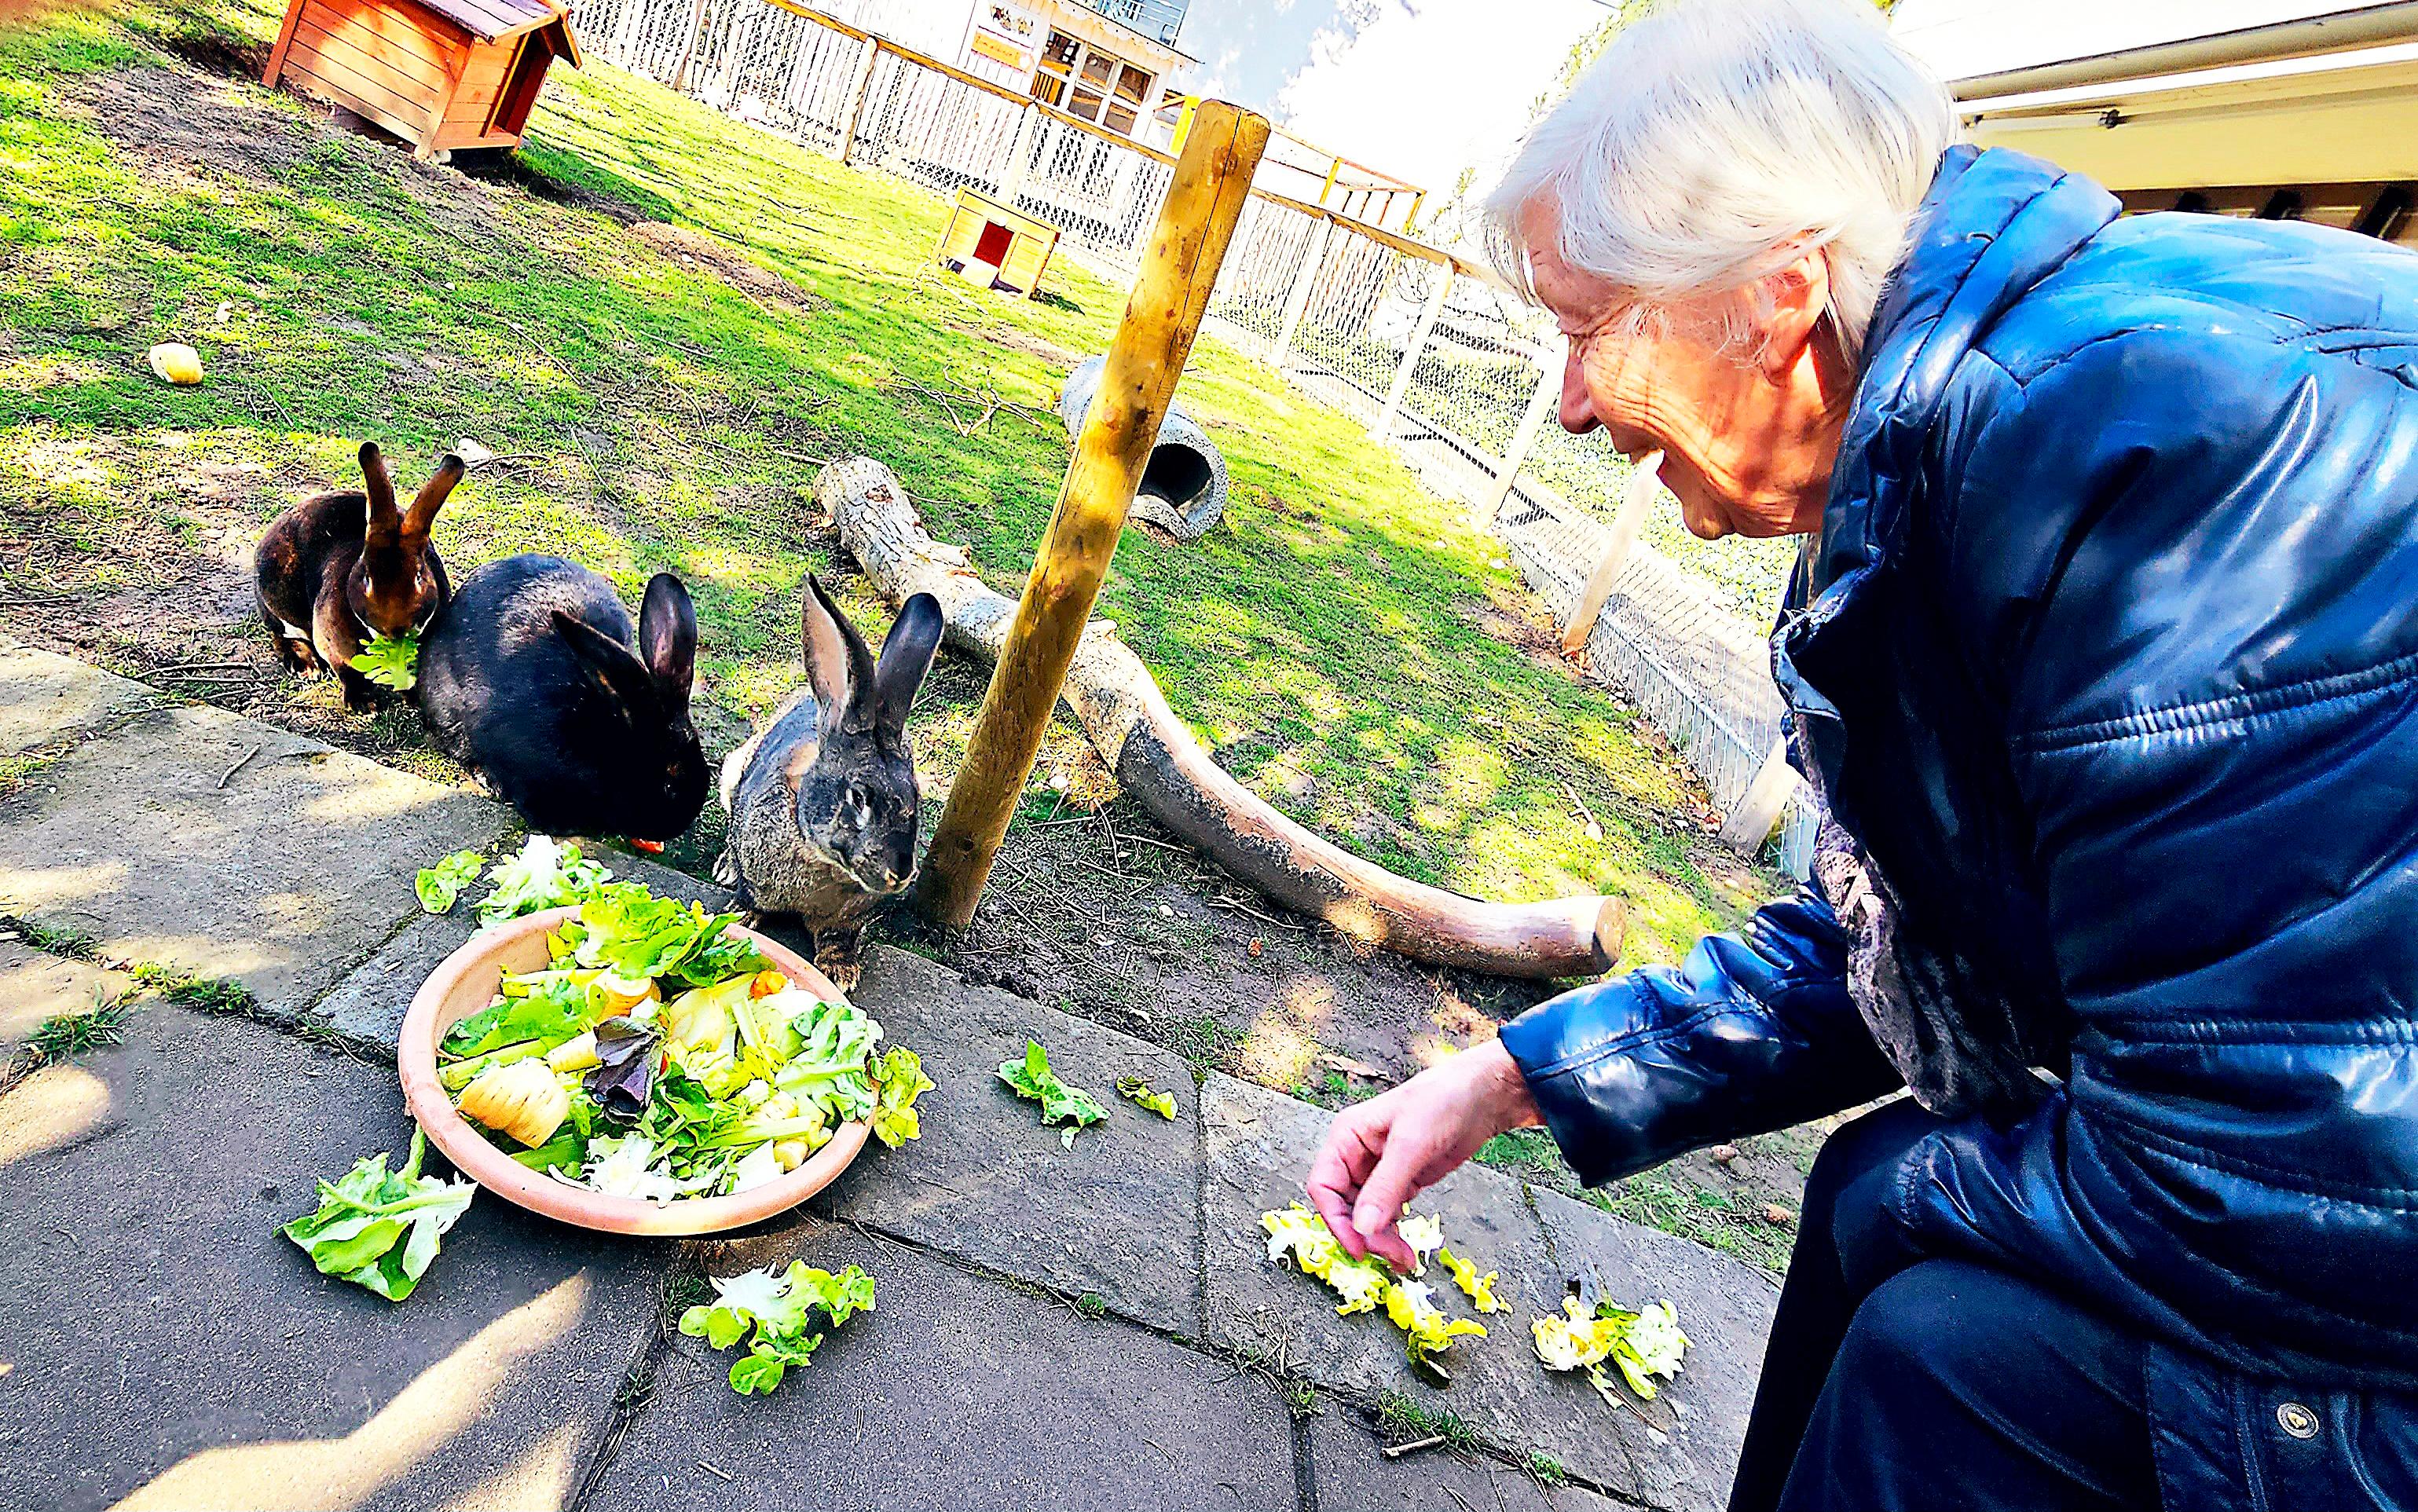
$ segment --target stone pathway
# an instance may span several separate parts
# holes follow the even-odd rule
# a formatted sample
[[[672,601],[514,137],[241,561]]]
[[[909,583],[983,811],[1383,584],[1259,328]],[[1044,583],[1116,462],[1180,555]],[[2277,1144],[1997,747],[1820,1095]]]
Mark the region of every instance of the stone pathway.
[[[391,1048],[410,992],[470,925],[418,912],[410,873],[444,850],[510,838],[511,817],[492,804],[218,710],[176,705],[74,662],[0,642],[0,754],[28,774],[0,801],[1,1047],[8,1055],[45,1019],[132,991],[125,1043],[37,1069],[0,1094],[0,1510],[112,1506],[1202,1508],[1710,1508],[1723,1501],[1774,1294],[1745,1266],[1484,1168],[1462,1171],[1424,1201],[1513,1305],[1453,1351],[1448,1389],[1415,1379],[1382,1318],[1339,1319],[1316,1284],[1266,1263],[1257,1214],[1293,1199],[1325,1113],[1222,1075],[1200,1084],[1163,1048],[961,980],[917,955],[875,949],[856,996],[933,1074],[920,1142],[867,1154],[807,1209],[738,1235],[683,1244],[623,1242],[564,1229],[482,1195],[411,1300],[398,1306],[315,1273],[275,1229],[360,1155],[408,1144]],[[701,1277],[800,1258],[829,1269],[858,1262],[878,1277],[878,1299],[771,1398],[736,1397],[720,1357],[667,1327]],[[1615,1296],[1672,1298],[1696,1347],[1680,1380],[1633,1415],[1536,1365],[1525,1325],[1590,1269]],[[1121,1102],[1070,1150],[992,1075],[1032,1035],[1068,1079],[1103,1094],[1129,1073],[1177,1094],[1171,1123]],[[1477,1451],[1381,1454],[1380,1408],[1395,1438],[1464,1429]],[[634,858],[612,858],[619,872],[714,902],[712,890]],[[1528,1474],[1533,1454],[1569,1474],[1550,1489]],[[237,983],[249,997],[191,991],[193,979]]]

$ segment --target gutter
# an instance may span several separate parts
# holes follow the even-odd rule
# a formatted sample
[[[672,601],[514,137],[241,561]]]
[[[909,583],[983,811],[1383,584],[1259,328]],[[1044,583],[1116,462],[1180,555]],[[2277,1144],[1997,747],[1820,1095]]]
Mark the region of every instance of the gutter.
[[[2393,0],[2383,4],[2100,54],[1950,80],[1951,90],[1960,102],[2108,84],[2181,71],[2207,70],[2238,64],[2268,62],[2350,49],[2418,40],[2418,0]]]

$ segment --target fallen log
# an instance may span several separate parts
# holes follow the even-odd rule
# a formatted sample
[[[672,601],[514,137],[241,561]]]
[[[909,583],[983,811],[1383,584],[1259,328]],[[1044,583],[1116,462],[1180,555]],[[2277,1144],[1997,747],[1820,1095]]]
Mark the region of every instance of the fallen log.
[[[1066,700],[1116,778],[1156,821],[1233,876],[1302,913],[1321,918],[1348,937],[1432,964],[1534,979],[1585,975],[1607,970],[1619,952],[1624,919],[1619,900],[1588,895],[1526,904],[1491,904],[1416,882],[1340,849],[1284,816],[1211,760],[1167,703],[1149,670],[1103,620],[1085,628],[1064,686]],[[816,483],[816,501],[836,523],[843,544],[894,605],[919,590],[934,594],[945,613],[945,644],[966,655],[995,663],[1018,603],[981,581],[963,549],[930,538],[904,489],[886,466],[871,458],[849,456],[822,467]]]

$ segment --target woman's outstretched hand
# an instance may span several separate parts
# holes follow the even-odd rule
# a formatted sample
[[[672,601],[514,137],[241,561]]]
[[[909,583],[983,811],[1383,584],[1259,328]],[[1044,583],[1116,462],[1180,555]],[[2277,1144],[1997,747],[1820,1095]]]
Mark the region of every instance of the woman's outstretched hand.
[[[1376,1253],[1405,1274],[1414,1268],[1413,1254],[1396,1226],[1407,1203],[1466,1161],[1491,1138],[1508,1130],[1542,1123],[1517,1066],[1499,1042],[1490,1041],[1446,1059],[1400,1086],[1339,1113],[1307,1179],[1308,1197],[1339,1241],[1355,1258]]]

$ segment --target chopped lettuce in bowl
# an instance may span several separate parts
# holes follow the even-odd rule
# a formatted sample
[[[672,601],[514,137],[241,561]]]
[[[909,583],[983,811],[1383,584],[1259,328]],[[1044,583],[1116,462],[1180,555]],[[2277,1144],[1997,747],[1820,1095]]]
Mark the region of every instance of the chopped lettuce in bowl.
[[[882,1045],[883,1028],[859,1008],[809,992],[777,969],[729,914],[654,893],[641,884],[581,879],[575,913],[546,927],[544,964],[503,974],[491,1002],[451,1025],[436,1045],[436,1085],[472,1129],[521,1165],[572,1186],[654,1204],[732,1196],[791,1174],[851,1122],[894,1148],[921,1132],[912,1103],[931,1084],[913,1051]],[[559,883],[563,854],[523,851],[524,874],[497,867],[490,878],[530,895]]]

